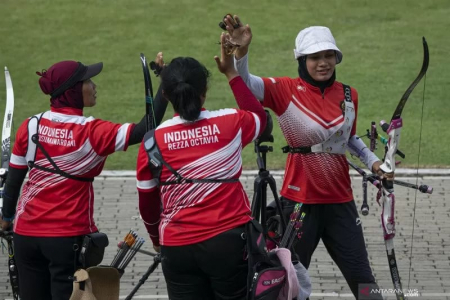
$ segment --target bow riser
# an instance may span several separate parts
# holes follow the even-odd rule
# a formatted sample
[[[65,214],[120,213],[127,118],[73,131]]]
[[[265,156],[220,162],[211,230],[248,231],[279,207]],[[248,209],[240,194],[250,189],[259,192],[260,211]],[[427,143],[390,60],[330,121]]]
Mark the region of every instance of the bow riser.
[[[392,193],[387,195],[383,192],[382,209],[381,220],[384,233],[384,237],[385,241],[393,239],[395,236],[395,219],[394,215],[395,209],[395,195]]]
[[[402,125],[402,119],[400,116],[399,118],[393,119],[390,124],[387,133],[389,138],[388,142],[386,146],[387,150],[385,154],[384,163],[380,166],[381,170],[385,173],[395,173],[395,155],[397,151],[398,145],[400,141],[400,136]],[[388,191],[391,192],[393,191]]]

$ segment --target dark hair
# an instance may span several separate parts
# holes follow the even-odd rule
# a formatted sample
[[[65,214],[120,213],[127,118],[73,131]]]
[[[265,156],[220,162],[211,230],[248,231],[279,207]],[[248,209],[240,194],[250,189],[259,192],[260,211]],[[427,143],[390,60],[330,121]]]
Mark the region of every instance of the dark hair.
[[[201,98],[206,92],[208,79],[210,75],[209,71],[199,62],[193,58],[189,57],[179,57],[172,60],[169,65],[164,68],[161,74],[161,84],[164,95],[172,104],[175,111],[180,114],[181,118],[188,121],[194,121],[199,117],[202,106]]]

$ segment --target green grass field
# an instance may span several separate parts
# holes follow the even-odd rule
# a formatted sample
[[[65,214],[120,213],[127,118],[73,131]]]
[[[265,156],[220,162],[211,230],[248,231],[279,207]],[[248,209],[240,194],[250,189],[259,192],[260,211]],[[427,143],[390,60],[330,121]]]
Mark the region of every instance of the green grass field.
[[[423,81],[415,89],[404,109],[402,136],[399,147],[407,156],[401,167],[416,167],[418,162],[419,138],[422,126],[420,167],[450,167],[450,154],[448,150],[450,113],[447,91],[450,86],[450,17],[450,2],[446,0],[375,1],[359,0],[296,1],[292,0],[278,1],[255,0],[245,1],[185,0],[181,1],[153,0],[80,0],[76,1],[62,0],[1,0],[0,5],[0,66],[9,68],[13,81],[16,102],[14,120],[16,129],[28,116],[49,109],[49,98],[40,91],[36,72],[60,60],[73,59],[88,64],[104,61],[104,71],[94,80],[98,86],[97,107],[85,109],[85,114],[117,122],[138,122],[144,113],[144,90],[139,53],[144,52],[151,61],[158,51],[163,51],[166,61],[178,56],[193,56],[206,65],[212,73],[206,105],[209,110],[237,106],[224,76],[217,71],[213,57],[219,54],[218,40],[221,30],[217,25],[225,13],[235,13],[252,26],[253,40],[250,51],[250,72],[262,76],[297,76],[297,64],[293,57],[294,40],[299,30],[310,25],[322,25],[330,27],[344,56],[343,62],[337,67],[337,79],[356,88],[360,97],[358,133],[364,134],[372,121],[390,120],[401,96],[419,72],[422,62],[422,36],[426,36],[430,50],[430,64],[426,80],[423,120],[421,125],[424,86]],[[106,165],[107,169],[134,169],[137,149],[134,145],[128,152],[111,155]],[[280,169],[284,167],[285,156],[280,149],[285,143],[278,126],[274,126],[274,152],[268,155],[268,169]],[[253,146],[249,144],[244,154],[244,165],[248,170],[256,167]],[[5,97],[3,73],[0,77],[0,107],[2,120]],[[164,117],[169,118],[173,113],[170,107]],[[159,85],[158,80],[153,77],[154,89]]]

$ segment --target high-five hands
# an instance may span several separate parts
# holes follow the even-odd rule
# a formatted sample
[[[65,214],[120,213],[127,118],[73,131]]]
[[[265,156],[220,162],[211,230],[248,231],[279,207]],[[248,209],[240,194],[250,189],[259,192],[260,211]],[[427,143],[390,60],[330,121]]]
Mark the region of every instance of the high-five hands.
[[[159,52],[156,57],[155,60],[155,61],[150,62],[150,67],[154,72],[156,76],[159,76],[165,66],[165,65],[162,52]]]
[[[248,24],[244,26],[240,19],[237,15],[232,16],[231,14],[228,14],[224,17],[223,22],[225,28],[228,32],[230,37],[229,42],[232,44],[236,45],[234,51],[237,59],[239,59],[243,56],[248,52],[248,46],[250,45],[252,38],[252,34],[250,26]]]
[[[221,57],[215,56],[214,58],[218,67],[219,71],[225,75],[229,81],[238,75],[234,65],[234,61],[233,54],[229,51],[228,47],[229,47],[227,44],[230,38],[229,34],[227,33],[222,33],[220,38],[221,50]]]

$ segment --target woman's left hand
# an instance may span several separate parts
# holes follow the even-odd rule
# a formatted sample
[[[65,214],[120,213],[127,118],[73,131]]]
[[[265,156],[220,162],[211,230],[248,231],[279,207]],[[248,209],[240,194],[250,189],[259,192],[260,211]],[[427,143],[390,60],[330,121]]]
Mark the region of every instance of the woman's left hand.
[[[372,167],[372,171],[375,175],[376,174],[382,179],[384,178],[388,180],[393,180],[394,178],[394,173],[385,173],[381,170],[380,165],[381,167],[382,163],[381,161],[377,161],[373,163]]]
[[[247,47],[250,45],[252,38],[252,34],[251,29],[249,25],[245,25],[241,22],[240,18],[236,15],[234,17],[227,13],[223,21],[226,25],[227,30],[230,35],[232,42],[239,45],[241,47]]]

